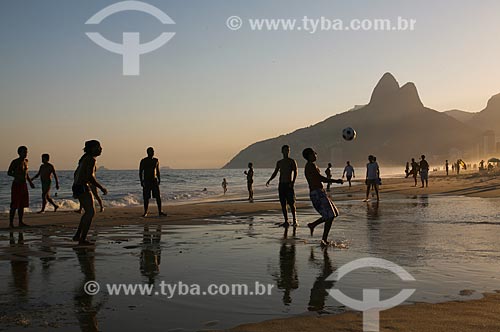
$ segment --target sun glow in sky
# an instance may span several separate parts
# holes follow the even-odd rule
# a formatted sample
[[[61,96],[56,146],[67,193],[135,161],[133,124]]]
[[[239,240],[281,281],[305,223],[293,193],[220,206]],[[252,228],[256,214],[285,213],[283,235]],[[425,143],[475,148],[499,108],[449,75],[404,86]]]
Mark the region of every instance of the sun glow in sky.
[[[239,151],[254,142],[284,134],[309,125],[368,101],[373,88],[384,72],[392,72],[400,83],[414,81],[425,106],[441,111],[455,109],[478,111],[484,108],[489,97],[500,92],[500,42],[499,2],[495,0],[471,1],[331,1],[190,1],[146,1],[167,13],[177,24],[164,26],[147,14],[136,12],[119,13],[90,28],[83,23],[95,13],[116,1],[88,0],[3,0],[0,5],[0,164],[6,170],[11,159],[15,158],[18,145],[28,145],[33,166],[38,165],[40,153],[49,152],[58,169],[74,169],[86,139],[100,139],[104,149],[100,164],[113,169],[136,168],[147,147],[153,145],[163,164],[176,168],[216,168],[222,166]],[[324,31],[311,34],[304,31],[252,31],[246,26],[235,32],[226,27],[226,19],[232,14],[244,18],[279,18],[326,17],[334,19],[407,17],[417,20],[415,31]],[[175,37],[160,49],[141,57],[141,76],[122,76],[122,58],[95,45],[85,34],[89,29],[97,31],[110,40],[121,42],[123,32],[140,31],[142,41],[152,40],[165,31],[176,32]]]

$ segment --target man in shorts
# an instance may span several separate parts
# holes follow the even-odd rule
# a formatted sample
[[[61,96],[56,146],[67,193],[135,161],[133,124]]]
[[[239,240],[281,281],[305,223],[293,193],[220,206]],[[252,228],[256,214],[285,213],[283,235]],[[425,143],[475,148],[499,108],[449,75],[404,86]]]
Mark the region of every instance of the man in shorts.
[[[56,212],[59,207],[53,200],[50,195],[50,191],[52,184],[52,177],[54,177],[57,191],[59,188],[59,183],[57,175],[54,166],[49,162],[50,158],[49,154],[42,154],[42,164],[40,167],[38,173],[31,179],[33,180],[40,177],[41,181],[42,189],[42,205],[41,210],[37,213],[44,213],[47,202],[51,204],[54,208]]]
[[[20,146],[17,150],[19,157],[11,162],[8,171],[9,176],[13,177],[13,180],[11,190],[11,200],[9,218],[10,223],[8,227],[13,228],[14,226],[14,220],[16,209],[18,213],[19,223],[20,228],[21,226],[29,226],[23,222],[24,208],[29,207],[29,193],[27,185],[28,181],[32,189],[35,187],[31,179],[28,174],[28,162],[27,158],[28,150],[26,146]]]
[[[141,185],[143,189],[144,211],[143,217],[147,217],[148,213],[149,201],[151,197],[155,198],[157,203],[159,217],[168,215],[162,211],[162,205],[159,187],[160,183],[160,173],[159,160],[156,158],[154,158],[154,150],[151,146],[147,150],[147,156],[141,160],[139,170],[139,174]]]
[[[343,172],[342,178],[344,178],[345,175],[349,184],[349,188],[351,188],[351,180],[354,176],[355,179],[355,174],[354,169],[351,164],[350,166],[350,161],[347,161],[346,165]]]
[[[279,226],[289,228],[287,204],[289,204],[293,219],[293,228],[298,226],[296,215],[295,199],[294,184],[297,177],[297,162],[293,159],[289,158],[290,148],[288,145],[284,145],[281,150],[283,155],[283,159],[279,160],[273,173],[265,186],[269,186],[270,182],[276,177],[278,172],[280,173],[279,184],[278,189],[280,202],[284,218],[284,223]]]
[[[327,195],[323,187],[322,183],[336,183],[343,184],[343,180],[329,179],[321,175],[320,171],[315,162],[317,159],[317,153],[311,148],[305,148],[302,153],[303,157],[307,160],[305,167],[305,174],[310,190],[310,198],[314,208],[322,216],[314,222],[308,224],[309,229],[312,237],[315,227],[324,222],[324,229],[321,244],[324,247],[328,245],[328,235],[333,221],[339,214],[338,210],[332,201]]]
[[[425,186],[428,187],[428,179],[429,165],[427,161],[425,159],[425,155],[421,155],[421,160],[419,166],[420,169],[421,185],[422,183],[421,188],[424,188],[424,183],[425,181]]]

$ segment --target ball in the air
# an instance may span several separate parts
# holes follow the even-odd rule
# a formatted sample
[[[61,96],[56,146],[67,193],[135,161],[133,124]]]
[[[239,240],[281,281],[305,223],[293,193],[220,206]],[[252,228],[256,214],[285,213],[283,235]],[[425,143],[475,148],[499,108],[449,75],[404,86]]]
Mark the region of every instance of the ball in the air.
[[[342,136],[345,140],[350,141],[356,138],[356,132],[353,128],[349,127],[345,128],[344,128],[342,132]]]

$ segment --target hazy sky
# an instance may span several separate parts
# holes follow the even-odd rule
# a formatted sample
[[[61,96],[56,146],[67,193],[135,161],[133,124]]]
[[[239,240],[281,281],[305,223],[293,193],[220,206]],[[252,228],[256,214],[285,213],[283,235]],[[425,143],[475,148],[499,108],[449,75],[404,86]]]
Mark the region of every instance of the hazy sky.
[[[88,18],[106,6],[118,1],[88,0],[1,0],[0,5],[0,166],[6,169],[11,159],[15,158],[17,145],[29,145],[32,168],[38,165],[40,153],[48,152],[59,169],[75,168],[84,140],[96,138],[102,141],[104,151],[99,163],[109,168],[136,168],[147,147],[153,145],[163,165],[179,168],[206,168],[221,167],[240,150],[256,141],[280,135],[315,123],[358,104],[367,103],[374,86],[386,70],[392,72],[401,84],[410,81],[415,82],[425,105],[438,110],[457,109],[476,111],[482,110],[490,96],[500,92],[500,25],[498,0],[466,1],[451,0],[447,1],[293,1],[287,0],[255,1],[188,1],[146,1],[164,11],[175,21],[176,25],[164,25],[149,15],[137,12],[118,13],[105,19],[100,25],[91,27],[84,24]],[[244,18],[280,18],[325,17],[333,19],[396,18],[400,16],[417,20],[414,32],[327,31],[310,34],[304,31],[256,32],[244,25],[238,32],[226,28],[226,19],[232,14]],[[162,48],[141,57],[141,76],[122,76],[122,57],[102,49],[87,38],[86,31],[97,31],[110,40],[121,42],[122,32],[140,32],[142,41],[152,40],[165,31],[176,32],[175,37]]]

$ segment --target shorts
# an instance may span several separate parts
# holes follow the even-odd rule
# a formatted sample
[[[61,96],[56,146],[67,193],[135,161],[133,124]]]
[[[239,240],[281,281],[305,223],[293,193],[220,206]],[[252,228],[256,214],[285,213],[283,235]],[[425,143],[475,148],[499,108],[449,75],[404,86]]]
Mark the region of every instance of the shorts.
[[[86,184],[73,184],[72,188],[73,198],[78,199],[82,194],[90,191],[89,186]]]
[[[324,190],[320,189],[317,189],[310,192],[310,198],[313,205],[317,212],[321,215],[323,219],[331,219],[336,217],[340,214],[338,210],[334,204],[326,194]]]
[[[29,207],[29,194],[28,190],[27,183],[22,183],[14,182],[12,183],[11,192],[11,206],[10,204],[11,209],[19,209]]]
[[[375,185],[379,185],[379,179],[367,179],[366,181],[366,185],[368,186]]]
[[[42,192],[44,193],[48,192],[51,188],[51,184],[53,182],[49,179],[47,180],[41,180]]]
[[[420,174],[421,180],[428,180],[428,170],[420,170]]]
[[[351,181],[352,177],[352,175],[347,175],[346,177],[347,181]]]
[[[278,187],[279,197],[279,198],[281,205],[283,205],[287,204],[291,206],[295,205],[295,195],[293,186],[292,184],[292,187],[290,183],[280,183]]]
[[[153,179],[155,180],[144,181],[143,186],[143,198],[146,200],[152,198],[150,197],[156,198],[160,198],[160,193],[158,179]]]

